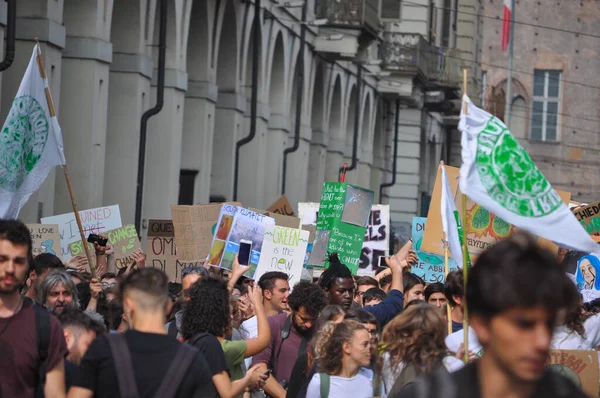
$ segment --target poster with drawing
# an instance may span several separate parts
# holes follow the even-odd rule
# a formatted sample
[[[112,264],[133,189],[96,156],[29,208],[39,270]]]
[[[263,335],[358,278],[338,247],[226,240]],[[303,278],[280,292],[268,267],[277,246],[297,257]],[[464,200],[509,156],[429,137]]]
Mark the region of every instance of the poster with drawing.
[[[289,285],[292,287],[300,281],[306,250],[308,244],[309,232],[303,230],[283,227],[272,225],[265,226],[265,231],[260,258],[254,277],[256,281],[265,273],[273,271],[285,272],[289,277]]]
[[[372,206],[364,239],[357,275],[364,275],[373,276],[379,265],[379,259],[386,256],[389,250],[390,222],[390,218],[389,205],[382,205],[378,204]]]
[[[593,350],[550,350],[546,367],[550,370],[556,372],[569,380],[589,397],[598,397],[599,373],[598,353]]]
[[[220,266],[225,247],[226,241],[232,226],[234,216],[240,207],[226,204],[221,207],[211,247],[209,253],[207,264],[214,266]]]
[[[53,254],[61,258],[61,244],[58,224],[27,224],[32,240],[32,251],[34,257],[42,253],[46,253]]]
[[[86,238],[91,234],[102,234],[110,230],[122,227],[119,205],[114,205],[78,211],[83,226],[84,234]],[[58,224],[61,241],[61,249],[63,262],[69,259],[73,256],[70,251],[69,246],[72,242],[81,241],[80,234],[74,213],[67,213],[65,214],[41,218],[42,224]]]
[[[109,231],[105,233],[109,242],[113,246],[114,250],[115,263],[117,270],[127,267],[135,261],[132,256],[133,252],[142,250],[138,237],[137,232],[134,225],[128,225]],[[70,250],[73,256],[85,256],[84,248],[80,240],[69,245]],[[94,246],[90,243],[86,241],[90,250],[90,254],[94,253]],[[95,255],[91,260],[95,263]]]
[[[412,266],[412,273],[422,278],[427,283],[445,282],[445,273],[444,256],[426,252],[421,250],[427,218],[419,217],[413,217],[412,231],[413,247],[417,256],[418,262]],[[452,271],[458,268],[456,262],[451,258],[449,258],[449,270]]]

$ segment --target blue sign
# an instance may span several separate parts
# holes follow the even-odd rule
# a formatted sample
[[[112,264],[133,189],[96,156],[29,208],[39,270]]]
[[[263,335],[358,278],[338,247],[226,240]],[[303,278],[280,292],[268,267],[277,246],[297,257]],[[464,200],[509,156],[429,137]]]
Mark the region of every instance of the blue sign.
[[[422,278],[427,283],[445,282],[444,257],[442,256],[426,252],[420,250],[424,233],[427,218],[421,217],[413,217],[412,230],[412,236],[413,244],[412,248],[416,253],[418,260],[416,264],[412,266],[412,273]],[[453,259],[449,257],[449,266],[450,272],[458,268],[458,266]]]

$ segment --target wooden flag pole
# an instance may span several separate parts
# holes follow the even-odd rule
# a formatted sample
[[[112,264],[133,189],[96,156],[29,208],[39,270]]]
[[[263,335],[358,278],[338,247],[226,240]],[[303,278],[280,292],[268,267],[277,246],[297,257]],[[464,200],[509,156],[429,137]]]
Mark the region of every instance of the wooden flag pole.
[[[468,317],[468,310],[466,298],[468,271],[468,263],[467,256],[469,255],[467,243],[467,218],[466,214],[467,208],[467,198],[465,194],[461,194],[462,198],[462,215],[463,237],[462,241],[463,263],[463,282],[464,286],[463,305],[463,322],[464,344],[464,361],[466,365],[469,361],[468,329],[469,326]],[[463,92],[466,96],[468,86],[467,85],[467,69],[463,69]],[[463,101],[463,112],[468,115],[468,105],[466,101]]]
[[[85,236],[81,220],[74,197],[71,183],[66,162],[62,167],[66,181],[72,205],[84,250],[88,261],[88,264],[92,278],[96,278],[96,273],[92,263],[88,245]],[[46,82],[47,79],[39,45],[36,37],[35,41],[38,50],[36,57],[41,78]],[[49,88],[47,84],[45,84],[45,94],[49,111],[51,117],[55,117],[55,110]]]

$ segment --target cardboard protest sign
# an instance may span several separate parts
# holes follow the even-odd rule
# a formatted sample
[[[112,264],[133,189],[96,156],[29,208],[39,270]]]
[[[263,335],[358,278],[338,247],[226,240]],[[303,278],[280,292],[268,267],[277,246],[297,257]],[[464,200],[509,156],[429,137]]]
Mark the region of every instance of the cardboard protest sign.
[[[599,373],[598,352],[591,350],[550,350],[547,368],[558,373],[567,378],[578,387],[589,397],[598,397]]]
[[[42,253],[48,253],[53,254],[61,258],[62,253],[61,248],[61,244],[58,224],[27,224],[32,240],[32,251],[34,257]]]
[[[285,195],[280,198],[267,209],[268,212],[279,214],[287,216],[295,216],[292,206]]]
[[[421,250],[422,248],[423,235],[425,230],[427,219],[422,217],[413,217],[412,231],[413,247],[417,257],[418,262],[412,266],[412,273],[422,278],[427,283],[445,282],[445,271],[444,256],[430,253]],[[449,258],[449,270],[452,271],[458,268],[456,262],[451,258]]]
[[[79,211],[80,218],[83,226],[84,234],[86,238],[91,234],[101,234],[122,226],[119,205],[115,205]],[[74,213],[69,213],[65,214],[41,218],[42,224],[58,224],[61,241],[62,260],[66,261],[74,255],[70,252],[69,245],[74,242],[82,240],[81,239]]]
[[[390,223],[390,218],[389,205],[382,205],[378,204],[372,206],[368,224],[364,240],[357,275],[374,275],[376,269],[379,265],[379,257],[385,257],[389,249]]]
[[[279,271],[288,274],[289,278],[289,285],[292,287],[301,280],[301,274],[305,258],[306,250],[308,243],[309,232],[298,229],[287,228],[274,225],[269,225],[265,227],[265,231],[259,263],[253,279],[258,280],[265,273],[273,271]]]
[[[486,249],[500,240],[507,238],[516,230],[514,226],[497,217],[467,197],[466,216],[466,223],[463,227],[467,237],[468,248],[472,261]],[[441,173],[438,172],[435,182],[428,213],[426,225],[421,250],[434,254],[443,255],[444,251],[443,242],[445,238],[442,227],[441,212],[441,192],[442,188]],[[462,217],[462,196],[458,186],[459,168],[449,166],[445,166],[448,179],[452,192],[457,194],[455,200],[457,209]],[[540,244],[556,252],[559,247],[544,239],[539,239]],[[556,190],[563,201],[568,205],[570,198],[570,193]]]
[[[600,201],[588,205],[578,209],[573,212],[577,219],[590,235],[596,236],[600,236]]]
[[[251,269],[244,275],[252,279],[259,261],[266,225],[275,225],[274,219],[253,211],[241,207],[224,204],[221,210],[218,223],[218,228],[215,233],[209,256],[208,264],[231,270],[234,259],[239,250],[239,243],[241,239],[246,239],[252,241],[252,249],[250,259],[250,263]]]
[[[254,212],[265,215],[274,219],[275,221],[275,225],[281,226],[289,228],[300,228],[300,220],[298,217],[294,216],[283,215],[283,214],[271,211],[267,211],[250,207],[248,209]]]
[[[109,243],[114,247],[115,264],[117,269],[125,268],[134,262],[132,255],[135,251],[142,249],[138,237],[137,232],[134,225],[127,225],[104,233],[108,238]],[[84,249],[81,240],[68,245],[73,256],[81,255],[85,255]],[[90,248],[90,252],[94,253],[94,246],[90,243],[86,242]]]
[[[348,266],[353,274],[357,273],[368,220],[370,215],[374,195],[372,191],[359,187],[343,183],[333,182],[324,182],[317,223],[316,235],[312,251],[309,260],[309,264],[315,266],[328,266],[327,253],[337,252],[341,262]]]

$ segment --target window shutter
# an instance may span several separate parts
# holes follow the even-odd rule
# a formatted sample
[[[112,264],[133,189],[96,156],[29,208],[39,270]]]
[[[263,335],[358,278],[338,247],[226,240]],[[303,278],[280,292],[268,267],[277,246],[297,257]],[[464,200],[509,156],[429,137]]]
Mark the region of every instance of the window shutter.
[[[381,0],[380,20],[389,22],[394,21],[400,21],[401,17],[401,0]]]

